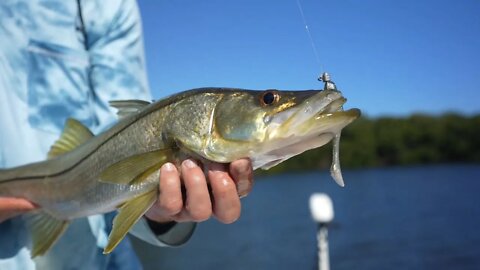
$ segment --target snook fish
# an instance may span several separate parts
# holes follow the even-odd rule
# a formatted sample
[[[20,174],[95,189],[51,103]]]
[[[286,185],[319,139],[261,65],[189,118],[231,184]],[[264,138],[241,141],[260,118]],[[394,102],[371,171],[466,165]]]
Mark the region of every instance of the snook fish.
[[[117,109],[120,119],[115,126],[96,136],[78,121],[69,118],[61,136],[51,148],[47,160],[10,169],[0,170],[0,195],[26,198],[41,207],[27,219],[32,238],[32,256],[43,255],[63,233],[72,219],[120,209],[113,223],[113,227],[105,253],[111,252],[131,228],[155,202],[158,196],[159,168],[166,162],[176,162],[187,155],[205,162],[211,161],[225,163],[247,157],[251,159],[254,168],[268,169],[291,157],[310,149],[319,147],[334,139],[334,155],[331,172],[335,180],[343,187],[338,158],[338,146],[341,130],[360,115],[359,109],[342,110],[346,100],[338,90],[281,91],[273,90],[258,91],[224,88],[201,88],[180,93],[154,103],[136,100],[114,101],[110,104]]]

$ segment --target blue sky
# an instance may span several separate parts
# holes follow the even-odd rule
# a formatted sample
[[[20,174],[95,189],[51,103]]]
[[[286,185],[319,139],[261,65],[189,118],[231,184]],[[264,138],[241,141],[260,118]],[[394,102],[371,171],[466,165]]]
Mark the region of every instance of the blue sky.
[[[300,0],[308,25],[319,55],[320,63],[315,58],[296,0],[240,0],[236,1],[190,0],[139,0],[143,21],[150,86],[155,99],[188,89],[209,86],[221,86],[260,89],[276,88],[294,90],[323,88],[322,84],[316,80],[320,72],[327,70],[339,88],[349,100],[346,107],[357,107],[370,116],[392,115],[401,116],[416,112],[437,114],[446,111],[455,111],[469,114],[480,113],[480,0]]]

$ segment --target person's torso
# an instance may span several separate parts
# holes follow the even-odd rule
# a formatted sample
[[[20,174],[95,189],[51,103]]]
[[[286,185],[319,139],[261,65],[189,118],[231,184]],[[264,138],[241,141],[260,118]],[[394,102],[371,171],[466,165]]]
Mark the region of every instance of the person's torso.
[[[0,168],[16,166],[45,159],[49,148],[58,137],[67,118],[75,118],[90,127],[95,127],[96,121],[92,103],[94,94],[91,90],[88,77],[90,58],[85,46],[84,34],[77,1],[73,0],[34,1],[28,0],[3,0],[0,5]],[[47,255],[36,260],[38,269],[100,269],[105,268],[110,257],[101,254],[101,247],[106,244],[105,223],[103,216],[99,215],[84,219],[76,220],[65,234]],[[28,251],[29,237],[22,219],[19,217],[0,223],[0,269],[36,269]],[[80,1],[94,8],[109,8],[100,1]],[[96,26],[101,27],[103,18],[98,18]],[[131,266],[140,267],[137,260]],[[129,258],[136,259],[131,253]]]

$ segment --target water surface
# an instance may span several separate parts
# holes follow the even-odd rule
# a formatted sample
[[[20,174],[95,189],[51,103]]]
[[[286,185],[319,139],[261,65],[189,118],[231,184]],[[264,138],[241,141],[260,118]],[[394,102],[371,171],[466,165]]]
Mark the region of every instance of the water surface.
[[[331,196],[334,204],[335,217],[329,232],[331,263],[331,269],[480,269],[480,166],[468,165],[448,165],[405,168],[371,169],[344,172],[345,188],[338,187],[326,172],[281,175],[263,178],[257,182],[252,193],[243,200],[243,209],[241,219],[231,225],[224,225],[213,220],[200,224],[190,242],[180,248],[168,249],[142,245],[141,257],[146,261],[145,269],[316,269],[316,226],[311,219],[308,204],[309,196],[315,192],[325,192]]]

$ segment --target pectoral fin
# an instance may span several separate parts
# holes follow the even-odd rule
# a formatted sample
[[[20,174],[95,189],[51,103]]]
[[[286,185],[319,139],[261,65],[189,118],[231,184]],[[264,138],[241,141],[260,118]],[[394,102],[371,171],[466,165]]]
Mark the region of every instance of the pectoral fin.
[[[173,152],[169,149],[164,149],[162,150],[154,151],[132,156],[116,163],[104,170],[100,175],[100,180],[103,182],[119,184],[128,184],[139,183],[146,177],[159,168],[168,161],[173,159]]]
[[[38,212],[40,213],[30,214],[27,217],[27,225],[30,231],[32,240],[32,247],[31,254],[32,258],[46,253],[60,237],[66,229],[68,227],[69,221],[63,220],[59,220],[48,214],[44,212]]]
[[[119,210],[119,212],[113,221],[113,225],[112,230],[109,236],[108,243],[104,250],[104,254],[110,253],[120,242],[125,236],[131,228],[145,213],[153,204],[156,201],[158,192],[157,189],[155,189],[124,203]]]

